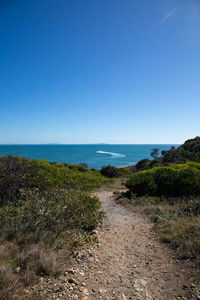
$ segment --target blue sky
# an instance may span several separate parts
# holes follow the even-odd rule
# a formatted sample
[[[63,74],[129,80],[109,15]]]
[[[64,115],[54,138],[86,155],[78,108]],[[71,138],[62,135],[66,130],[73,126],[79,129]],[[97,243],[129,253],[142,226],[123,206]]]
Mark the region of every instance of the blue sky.
[[[195,0],[83,0],[0,0],[0,143],[102,143],[181,143],[200,134],[200,0]]]

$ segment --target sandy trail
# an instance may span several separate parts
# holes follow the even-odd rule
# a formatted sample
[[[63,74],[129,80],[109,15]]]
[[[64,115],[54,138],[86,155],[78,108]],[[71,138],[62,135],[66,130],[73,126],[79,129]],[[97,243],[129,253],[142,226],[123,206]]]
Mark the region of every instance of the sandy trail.
[[[72,266],[59,281],[47,283],[46,288],[50,292],[46,293],[45,299],[70,299],[93,300],[103,299],[112,300],[141,299],[200,299],[198,298],[189,296],[194,286],[194,277],[195,271],[190,263],[178,261],[171,250],[159,241],[153,230],[153,224],[146,218],[128,211],[126,208],[114,202],[112,191],[100,191],[96,193],[100,199],[106,215],[102,228],[96,233],[99,241],[99,247],[92,246],[88,248],[87,246],[75,253]],[[63,287],[66,281],[65,291],[54,293],[50,291],[50,284]]]
[[[83,281],[82,295],[79,299],[123,299],[189,299],[188,292],[190,285],[192,281],[188,273],[188,268],[174,258],[171,251],[159,241],[152,229],[152,225],[147,219],[142,216],[134,214],[114,202],[111,191],[101,191],[96,193],[100,199],[104,210],[106,214],[106,218],[103,226],[103,230],[99,232],[99,237],[100,246],[83,254],[83,256],[79,255],[78,262],[78,266],[85,274]]]

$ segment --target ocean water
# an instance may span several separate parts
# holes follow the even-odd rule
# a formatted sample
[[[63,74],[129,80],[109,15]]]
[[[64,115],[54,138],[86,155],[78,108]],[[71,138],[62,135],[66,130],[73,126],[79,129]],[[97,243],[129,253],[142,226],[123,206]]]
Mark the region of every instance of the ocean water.
[[[160,152],[163,150],[168,150],[173,146],[177,147],[178,145],[165,144],[159,145],[160,144],[155,144],[121,145],[123,144],[117,145],[106,144],[100,145],[95,144],[93,145],[0,145],[0,156],[11,154],[11,155],[24,157],[29,158],[44,159],[48,161],[63,162],[72,164],[87,163],[89,168],[94,168],[99,169],[103,166],[109,164],[115,166],[125,166],[132,165],[136,163],[140,160],[146,158],[151,158],[150,153],[152,148],[159,148]]]

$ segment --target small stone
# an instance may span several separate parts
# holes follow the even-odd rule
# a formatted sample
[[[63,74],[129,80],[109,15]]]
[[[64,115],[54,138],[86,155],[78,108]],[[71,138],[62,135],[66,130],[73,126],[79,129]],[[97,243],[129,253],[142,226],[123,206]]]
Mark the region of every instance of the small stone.
[[[92,254],[91,250],[88,249],[88,254]]]
[[[81,271],[79,274],[84,277],[85,275],[85,273]]]
[[[72,278],[68,279],[68,282],[72,284],[79,285],[79,282],[74,279],[75,278]]]
[[[83,281],[81,285],[83,286],[87,286],[86,285]]]
[[[183,289],[187,289],[188,287],[185,283],[183,286]]]
[[[27,289],[25,289],[23,290],[24,294],[30,294],[30,291]]]
[[[89,294],[87,288],[83,288],[83,293],[84,295],[88,295]]]
[[[71,268],[68,269],[67,268],[65,273],[67,276],[67,273],[75,274],[76,272],[77,271]]]
[[[88,300],[88,297],[86,296],[84,296],[80,299],[83,300]]]
[[[82,286],[83,287],[80,287],[79,291],[80,291],[85,295],[89,295],[87,288],[86,288]]]
[[[18,268],[17,266],[16,271],[18,274],[21,270],[21,268],[19,267]]]
[[[103,294],[106,293],[106,290],[102,289],[99,289],[99,293]]]
[[[123,293],[122,295],[122,299],[125,300],[129,300],[127,298]]]

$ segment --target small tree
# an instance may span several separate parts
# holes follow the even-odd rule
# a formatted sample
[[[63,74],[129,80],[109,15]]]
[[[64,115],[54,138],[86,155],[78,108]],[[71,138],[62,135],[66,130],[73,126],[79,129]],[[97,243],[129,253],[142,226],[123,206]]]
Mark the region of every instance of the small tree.
[[[168,152],[166,150],[162,150],[161,155],[163,156]]]
[[[88,168],[88,164],[83,162],[82,161],[79,165],[84,167],[87,168]]]
[[[159,148],[154,148],[152,149],[151,150],[151,155],[154,159],[158,157],[159,152]]]

